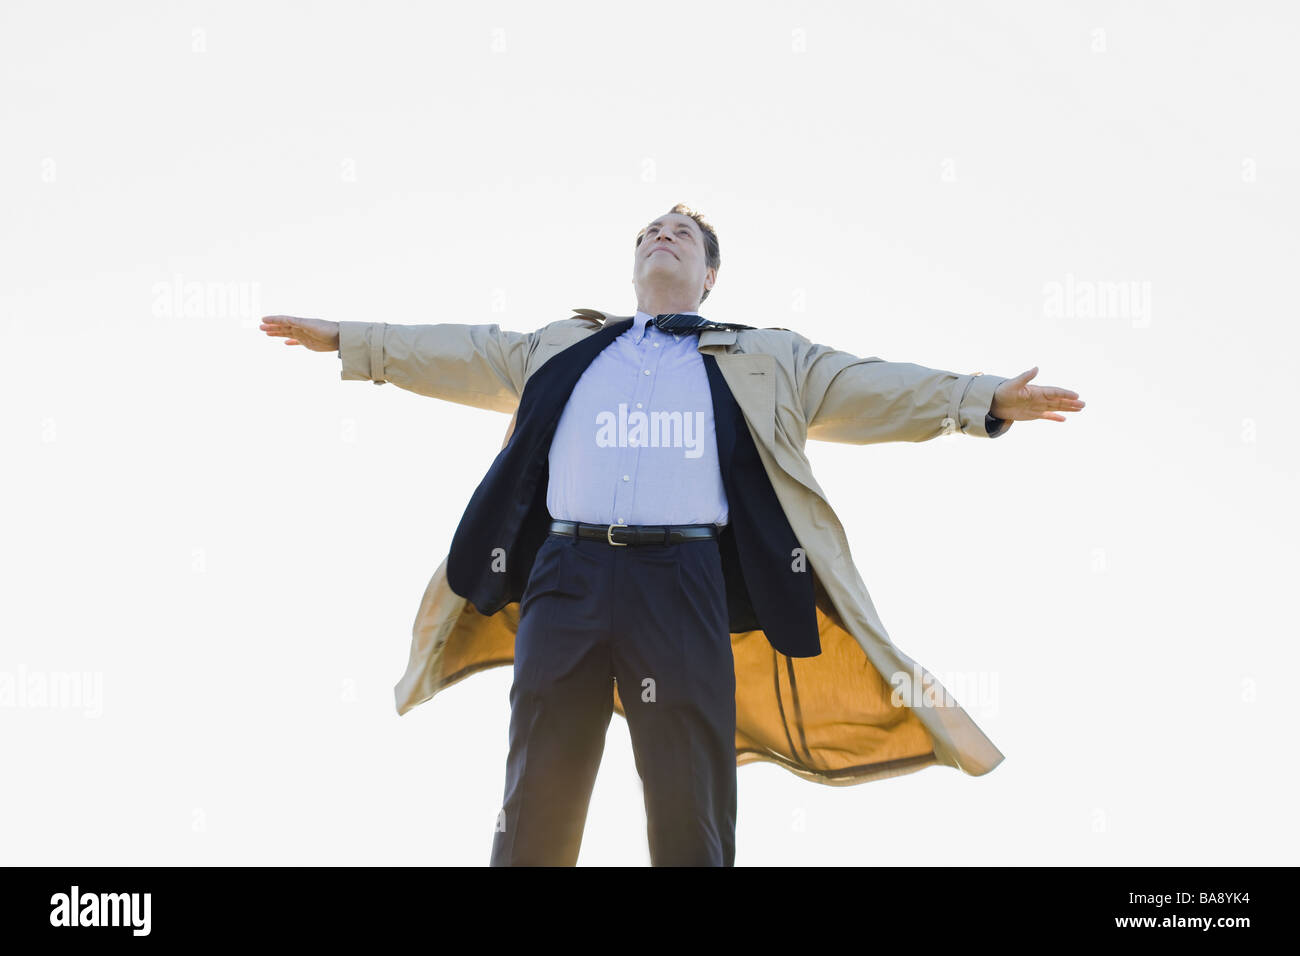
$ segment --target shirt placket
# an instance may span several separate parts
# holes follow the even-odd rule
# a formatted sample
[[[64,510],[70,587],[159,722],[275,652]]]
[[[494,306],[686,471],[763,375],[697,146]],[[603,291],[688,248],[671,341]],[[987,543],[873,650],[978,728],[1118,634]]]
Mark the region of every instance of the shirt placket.
[[[660,361],[665,350],[662,333],[647,321],[636,349],[639,365],[634,376],[635,382],[629,402],[628,415],[638,412],[648,415],[655,383],[657,379]],[[636,481],[642,446],[633,446],[630,441],[620,450],[615,501],[615,521],[620,524],[630,523],[626,520],[631,514],[635,499]]]

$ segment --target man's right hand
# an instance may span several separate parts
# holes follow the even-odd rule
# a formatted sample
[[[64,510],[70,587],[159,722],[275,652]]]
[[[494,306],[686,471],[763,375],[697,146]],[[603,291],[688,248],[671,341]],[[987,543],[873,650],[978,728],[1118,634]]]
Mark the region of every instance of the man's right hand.
[[[285,345],[301,345],[312,351],[325,352],[339,350],[339,323],[327,320],[279,315],[263,317],[259,328],[271,337],[286,337]]]

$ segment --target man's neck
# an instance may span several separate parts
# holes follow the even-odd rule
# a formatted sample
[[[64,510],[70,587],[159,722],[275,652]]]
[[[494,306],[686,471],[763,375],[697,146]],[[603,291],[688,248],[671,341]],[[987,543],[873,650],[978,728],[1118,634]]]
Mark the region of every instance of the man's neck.
[[[663,294],[652,293],[638,296],[637,309],[652,316],[674,313],[697,313],[700,303],[678,294],[667,293]]]

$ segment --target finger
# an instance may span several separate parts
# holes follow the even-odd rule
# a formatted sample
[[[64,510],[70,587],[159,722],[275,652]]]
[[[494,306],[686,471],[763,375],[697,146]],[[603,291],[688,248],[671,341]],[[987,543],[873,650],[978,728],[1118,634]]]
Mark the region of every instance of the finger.
[[[1026,383],[1037,375],[1039,367],[1035,366],[1021,373],[1013,380],[1020,384]]]
[[[1029,386],[1031,396],[1046,408],[1059,409],[1074,411],[1082,409],[1087,404],[1077,398],[1077,393],[1070,392],[1060,389]]]
[[[1039,417],[1042,419],[1064,422],[1066,420],[1063,416],[1053,413],[1045,413]]]
[[[284,344],[287,345],[300,345],[301,343],[294,339],[287,339]]]

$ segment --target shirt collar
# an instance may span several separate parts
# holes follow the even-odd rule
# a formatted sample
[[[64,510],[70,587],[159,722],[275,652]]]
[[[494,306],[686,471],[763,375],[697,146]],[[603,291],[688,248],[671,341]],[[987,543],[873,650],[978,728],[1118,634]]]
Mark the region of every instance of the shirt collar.
[[[653,322],[654,316],[639,310],[634,315],[633,329],[636,333],[635,338],[639,341],[647,332],[648,327],[653,327]],[[700,315],[695,311],[691,311],[677,314]],[[680,335],[674,335],[674,339],[680,338]]]

